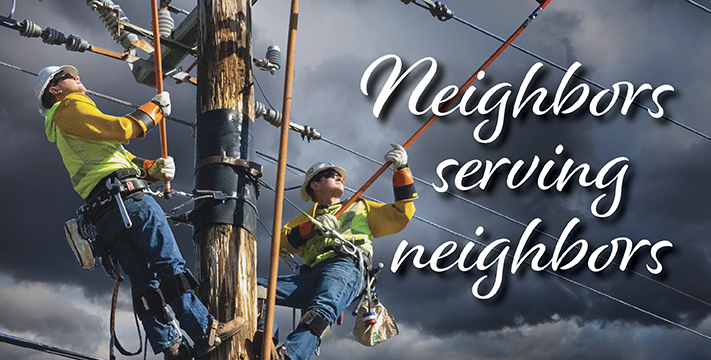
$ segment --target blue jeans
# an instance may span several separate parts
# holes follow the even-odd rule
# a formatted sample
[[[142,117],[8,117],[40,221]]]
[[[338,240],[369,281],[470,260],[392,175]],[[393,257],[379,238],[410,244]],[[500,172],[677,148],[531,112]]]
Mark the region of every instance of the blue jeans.
[[[130,198],[123,201],[133,224],[128,230],[124,224],[117,205],[112,202],[109,210],[94,221],[97,232],[97,240],[111,252],[129,278],[134,299],[140,298],[147,292],[158,288],[162,279],[167,279],[175,275],[185,272],[185,263],[162,209],[151,196],[138,194],[138,199]],[[190,292],[168,301],[181,326],[195,342],[199,342],[204,338],[212,318],[205,307],[197,298],[194,293]],[[182,339],[182,334],[170,322],[166,322],[162,317],[150,313],[141,319],[147,336],[155,353],[159,353]]]
[[[340,314],[355,300],[364,284],[360,271],[351,259],[343,258],[330,258],[314,266],[308,273],[296,275],[277,276],[276,301],[277,305],[303,309],[304,312],[313,310],[325,317],[332,326]],[[287,356],[292,360],[308,360],[320,345],[320,339],[304,326],[300,326],[289,334],[285,343]],[[267,278],[258,278],[258,285],[267,286]]]

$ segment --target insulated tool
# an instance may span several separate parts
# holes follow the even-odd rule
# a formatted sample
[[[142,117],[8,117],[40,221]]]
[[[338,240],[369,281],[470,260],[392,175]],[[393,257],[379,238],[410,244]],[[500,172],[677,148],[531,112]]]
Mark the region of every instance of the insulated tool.
[[[111,179],[107,179],[106,183],[106,187],[109,191],[114,197],[119,208],[120,213],[123,221],[126,228],[130,228],[132,225],[130,218],[124,203],[120,195],[120,187],[121,183],[118,179],[115,178]]]
[[[154,51],[153,56],[155,67],[157,93],[159,94],[163,92],[163,82],[162,61],[161,46],[160,41],[161,37],[159,28],[157,1],[159,0],[151,0],[152,20],[153,42]],[[165,120],[160,122],[161,157],[165,159],[168,157],[167,146],[167,140],[166,127]],[[167,199],[171,198],[170,182],[166,180],[165,185],[164,197]]]
[[[478,74],[486,69],[514,40],[538,15],[548,4],[551,0],[535,0],[540,4],[528,17],[524,22],[486,61],[469,79],[464,85],[460,87],[456,95],[454,96],[440,108],[440,112],[446,111],[471,85],[477,78]],[[340,217],[367,189],[390,166],[391,162],[386,162],[352,197],[348,199],[335,215],[336,217]],[[434,115],[406,142],[401,146],[406,149],[440,116]]]

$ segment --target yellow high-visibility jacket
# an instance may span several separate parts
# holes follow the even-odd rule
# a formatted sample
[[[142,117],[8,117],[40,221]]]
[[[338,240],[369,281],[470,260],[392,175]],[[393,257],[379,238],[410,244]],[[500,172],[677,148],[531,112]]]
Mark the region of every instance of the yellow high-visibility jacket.
[[[56,143],[75,190],[81,197],[86,199],[90,192],[102,178],[119,169],[143,167],[153,162],[136,157],[123,148],[122,143],[127,144],[131,138],[143,138],[148,130],[145,123],[130,115],[120,117],[103,114],[89,97],[81,93],[73,93],[68,95],[61,101],[54,104],[47,114],[45,121],[45,128],[47,139],[51,142]]]
[[[372,239],[397,233],[404,229],[414,215],[415,209],[413,201],[418,197],[414,187],[413,179],[409,167],[395,172],[393,176],[393,183],[395,195],[395,202],[391,204],[383,204],[359,199],[352,205],[339,217],[340,225],[337,230],[344,238],[364,250],[372,257],[373,253]],[[336,244],[333,239],[319,233],[307,217],[302,214],[292,220],[283,227],[280,247],[305,259],[305,265],[312,266],[335,255],[334,251],[329,249]],[[305,212],[313,217],[325,214],[334,214],[342,207],[341,203],[329,206],[314,206]]]

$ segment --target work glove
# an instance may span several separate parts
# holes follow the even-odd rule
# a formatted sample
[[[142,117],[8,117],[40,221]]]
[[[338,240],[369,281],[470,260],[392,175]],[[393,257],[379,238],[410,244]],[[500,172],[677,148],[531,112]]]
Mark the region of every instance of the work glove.
[[[394,148],[387,152],[384,157],[385,161],[393,163],[394,167],[398,170],[402,168],[407,167],[408,161],[408,157],[405,149],[400,145],[394,143],[390,145]]]
[[[176,171],[174,160],[171,156],[165,158],[161,158],[157,159],[154,163],[147,171],[148,175],[156,179],[162,179],[166,181],[169,181],[173,179]]]
[[[171,111],[171,107],[170,94],[166,91],[160,93],[153,97],[152,102],[160,106],[162,112],[164,117],[166,117],[170,115]]]
[[[321,223],[323,227],[322,231],[328,232],[329,231],[336,231],[340,226],[340,222],[334,215],[330,214],[325,214],[317,217],[316,218],[317,221]]]

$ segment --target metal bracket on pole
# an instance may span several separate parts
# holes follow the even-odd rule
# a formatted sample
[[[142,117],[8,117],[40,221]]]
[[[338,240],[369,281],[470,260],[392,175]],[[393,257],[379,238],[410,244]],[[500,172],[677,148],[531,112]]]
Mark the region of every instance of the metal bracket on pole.
[[[237,198],[227,198],[222,202],[213,206],[199,206],[201,201],[215,201],[212,199],[196,200],[194,215],[195,229],[213,224],[230,224],[241,227],[253,234],[256,234],[257,214],[252,204],[256,204],[257,192],[257,179],[261,174],[261,165],[252,162],[255,156],[253,126],[253,122],[248,116],[229,109],[217,109],[202,114],[198,117],[196,137],[196,164],[194,178],[195,189],[208,190],[230,194],[235,193]]]

